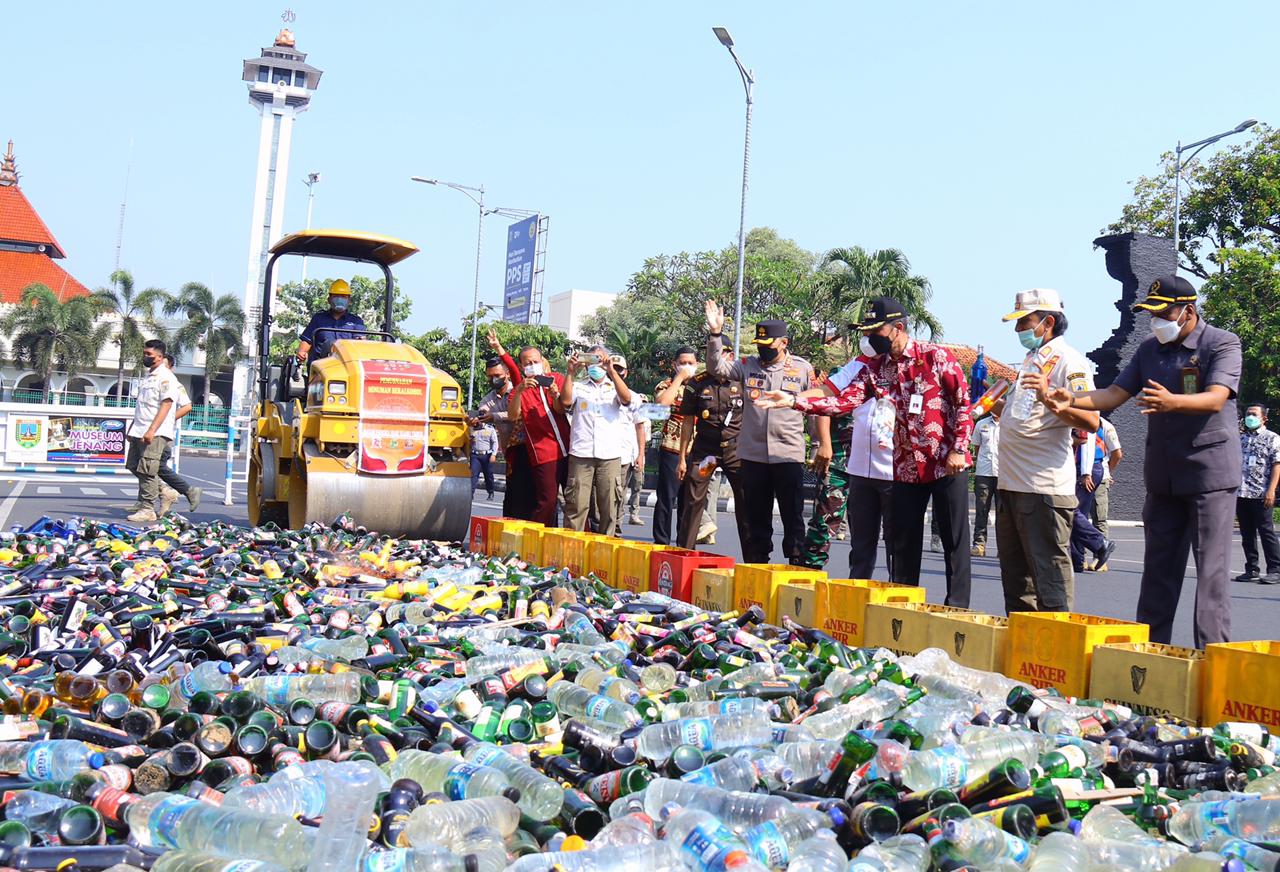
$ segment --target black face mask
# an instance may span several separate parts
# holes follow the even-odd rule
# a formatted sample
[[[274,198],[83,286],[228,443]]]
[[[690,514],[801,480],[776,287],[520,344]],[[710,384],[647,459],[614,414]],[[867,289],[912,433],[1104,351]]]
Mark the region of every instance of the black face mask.
[[[775,361],[780,356],[780,351],[777,347],[769,346],[758,346],[757,349],[760,360],[764,363],[769,364]]]
[[[884,354],[890,352],[892,347],[892,338],[879,334],[870,334],[867,336],[868,342],[877,354]]]
[[[507,379],[503,376],[490,377],[489,381],[492,387],[496,390],[501,390],[506,385]]]

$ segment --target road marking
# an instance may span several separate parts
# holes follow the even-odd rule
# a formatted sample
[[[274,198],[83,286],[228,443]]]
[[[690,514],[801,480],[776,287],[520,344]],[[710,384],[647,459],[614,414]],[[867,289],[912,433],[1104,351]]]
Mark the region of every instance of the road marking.
[[[106,492],[100,488],[92,487],[85,487],[81,489],[82,494],[92,496],[105,496]]]
[[[41,486],[37,488],[37,494],[42,495],[61,495],[61,488],[54,486]]]
[[[0,506],[0,530],[6,526],[11,513],[14,508],[26,485],[25,481],[19,480],[7,499]]]

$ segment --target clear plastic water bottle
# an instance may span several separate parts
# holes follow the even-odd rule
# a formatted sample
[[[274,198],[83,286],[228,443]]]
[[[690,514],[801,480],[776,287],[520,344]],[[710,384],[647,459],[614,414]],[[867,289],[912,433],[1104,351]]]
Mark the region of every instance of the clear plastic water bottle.
[[[1244,801],[1187,802],[1168,821],[1168,834],[1186,845],[1193,845],[1217,833],[1249,840],[1254,843],[1280,841],[1280,799],[1260,799]]]
[[[942,827],[942,840],[946,843],[948,854],[983,869],[1007,860],[1021,866],[1030,859],[1031,847],[1027,842],[1015,835],[1008,833],[983,818],[960,818],[946,821]]]
[[[66,781],[85,769],[98,769],[104,765],[105,759],[101,753],[93,751],[84,743],[78,740],[56,739],[36,742],[0,742],[0,771],[10,773],[35,781]]]
[[[537,821],[547,821],[559,814],[563,806],[564,796],[563,788],[555,780],[544,775],[525,762],[493,743],[481,742],[471,744],[465,749],[464,756],[470,762],[494,768],[506,775],[511,785],[520,791],[519,807],[524,814]]]
[[[1204,850],[1213,851],[1225,857],[1235,857],[1257,872],[1280,872],[1280,854],[1260,847],[1242,839],[1219,833],[1210,836],[1203,844]]]
[[[506,872],[550,872],[555,869],[561,872],[687,872],[688,868],[678,851],[678,846],[668,840],[642,845],[636,845],[603,847],[597,850],[551,852],[530,854],[522,857],[508,867]]]
[[[547,698],[557,708],[562,718],[582,716],[589,716],[624,727],[630,727],[642,723],[643,719],[634,706],[593,693],[585,687],[565,681],[561,681],[549,686]]]
[[[449,706],[459,694],[469,690],[472,682],[466,678],[457,677],[444,680],[418,691],[419,698],[426,702],[431,702],[441,709]]]
[[[775,707],[771,702],[755,697],[737,697],[715,700],[703,700],[665,704],[662,710],[662,721],[669,721],[694,717],[708,717],[718,715],[759,712],[769,716]]]
[[[862,849],[850,863],[847,872],[925,872],[931,866],[931,856],[929,846],[920,836],[913,834],[905,834],[890,838]]]
[[[465,834],[479,827],[493,828],[506,839],[516,832],[520,818],[520,810],[513,801],[501,796],[479,798],[420,806],[411,813],[403,831],[404,836],[413,847],[436,844],[447,846],[460,839]]]
[[[56,795],[35,790],[20,790],[12,793],[4,806],[4,820],[22,822],[31,832],[47,836],[57,832],[59,818],[64,810],[78,805],[76,801]]]
[[[151,872],[287,872],[288,867],[268,861],[248,859],[234,859],[209,853],[190,851],[169,851],[159,856],[151,867]]]
[[[643,667],[640,671],[640,682],[645,690],[652,693],[664,693],[674,687],[678,676],[677,670],[669,664],[663,662],[659,662]]]
[[[398,847],[385,850],[372,850],[367,852],[358,868],[360,872],[479,872],[469,869],[469,859],[445,847],[437,845],[429,845],[421,847],[410,848]]]
[[[1185,848],[1150,834],[1119,810],[1111,806],[1099,805],[1090,810],[1081,821],[1080,836],[1087,841],[1109,839],[1157,847],[1170,846],[1179,853],[1185,852]]]
[[[596,647],[608,644],[608,640],[596,629],[594,623],[585,615],[579,612],[570,612],[564,622],[564,631],[572,635],[578,644]]]
[[[864,722],[878,722],[889,718],[901,708],[909,692],[907,688],[890,682],[880,682],[870,690],[847,703],[837,706],[808,718],[803,723],[816,738],[838,740]]]
[[[682,776],[680,780],[684,782],[719,788],[725,790],[750,791],[758,785],[760,780],[757,770],[749,760],[734,756],[723,759],[709,765],[705,765]]]
[[[844,850],[840,847],[833,832],[822,828],[810,838],[800,843],[791,853],[790,862],[787,868],[789,872],[845,872],[849,862]]]
[[[307,872],[347,872],[358,867],[359,861],[364,852],[369,823],[381,785],[377,776],[370,768],[353,762],[341,762],[325,770],[323,777],[326,796],[323,818],[314,838]]]
[[[803,842],[832,825],[831,818],[820,812],[797,809],[797,813],[781,818],[764,822],[746,830],[741,835],[741,840],[756,859],[769,868],[779,868],[787,866],[791,860],[793,850]]]
[[[805,742],[791,742],[778,745],[777,753],[793,771],[795,780],[803,780],[817,776],[826,770],[833,758],[840,754],[842,749],[839,742],[831,740],[816,740]]]
[[[634,413],[634,417],[640,421],[647,420],[655,422],[664,421],[669,419],[672,411],[671,407],[653,403],[642,403]]]
[[[203,691],[219,693],[231,690],[233,685],[230,675],[232,671],[232,665],[225,661],[204,661],[169,684],[184,700],[189,700],[197,693]]]
[[[614,847],[649,844],[657,840],[655,822],[650,816],[641,812],[631,812],[609,822],[590,842],[592,850],[604,847]]]
[[[1071,869],[1087,869],[1089,862],[1089,845],[1071,832],[1051,832],[1040,839],[1033,852],[1027,868],[1031,872],[1060,872]]]
[[[651,760],[665,760],[678,745],[688,744],[705,751],[748,745],[763,745],[769,742],[772,734],[771,723],[767,716],[759,712],[700,718],[688,718],[646,726],[638,735],[636,747],[638,755]]]
[[[1045,737],[1027,732],[1011,732],[986,738],[969,745],[950,745],[914,752],[909,756],[902,770],[902,782],[912,791],[930,790],[941,787],[959,787],[977,775],[985,772],[1011,757],[1015,757],[1028,766],[1035,765],[1038,761]]]
[[[1096,838],[1085,841],[1089,848],[1090,868],[1119,872],[1165,872],[1192,855],[1184,846],[1171,843],[1160,845],[1131,843],[1117,839]],[[1219,855],[1216,865],[1204,872],[1225,872],[1222,859]]]
[[[1035,392],[1022,386],[1021,381],[1023,375],[1039,373],[1039,367],[1037,363],[1038,355],[1034,352],[1028,355],[1018,373],[1018,379],[1013,388],[1011,398],[1008,402],[1005,414],[1016,420],[1029,420],[1038,399]]]
[[[226,792],[221,804],[225,808],[243,808],[262,814],[298,815],[308,818],[319,818],[324,812],[326,791],[323,779],[324,770],[337,764],[327,760],[316,760],[301,764],[293,764],[276,773],[266,782],[237,786]]]
[[[579,672],[575,679],[575,683],[598,695],[604,696],[633,706],[642,697],[638,685],[626,678],[612,674],[596,667],[589,667]]]
[[[733,756],[747,760],[751,763],[760,784],[771,791],[787,787],[796,780],[794,770],[772,749],[762,747],[740,748],[733,752]]]
[[[296,820],[279,815],[262,815],[242,809],[226,809],[175,794],[156,791],[127,806],[125,817],[133,839],[146,849],[172,848],[210,852],[232,857],[269,860],[291,868],[299,868],[301,858],[309,856],[309,841],[304,829]]]
[[[746,846],[725,824],[717,815],[695,808],[685,808],[679,810],[664,823],[664,839],[679,847],[681,857],[688,866],[697,872],[721,872],[735,864],[735,855],[749,855]]]
[[[650,817],[659,818],[666,807],[673,805],[706,811],[714,815],[727,825],[737,829],[744,829],[766,821],[794,814],[797,806],[781,796],[722,790],[663,778],[658,778],[649,783],[644,792],[644,810]]]
[[[513,789],[507,776],[497,769],[489,766],[464,761],[431,752],[411,749],[402,752],[384,768],[393,781],[403,778],[411,779],[419,784],[425,792],[441,792],[455,800],[502,796],[517,800],[519,792]]]
[[[451,846],[453,850],[467,858],[470,872],[501,872],[507,867],[509,857],[505,845],[504,837],[491,827],[481,826],[464,833],[460,839]]]
[[[305,699],[317,703],[333,701],[354,704],[361,700],[361,676],[354,671],[335,674],[278,674],[252,677],[241,683],[243,689],[250,691],[272,706],[285,707],[299,699]]]
[[[928,648],[913,656],[903,657],[899,664],[907,674],[929,675],[945,677],[988,699],[1003,703],[1015,687],[1030,688],[1027,684],[1006,677],[998,673],[975,669],[955,663],[946,652],[938,648]]]
[[[311,637],[300,642],[299,647],[329,660],[341,660],[349,662],[363,658],[368,654],[369,646],[367,639],[363,636],[354,635],[335,639],[331,639],[323,637]]]

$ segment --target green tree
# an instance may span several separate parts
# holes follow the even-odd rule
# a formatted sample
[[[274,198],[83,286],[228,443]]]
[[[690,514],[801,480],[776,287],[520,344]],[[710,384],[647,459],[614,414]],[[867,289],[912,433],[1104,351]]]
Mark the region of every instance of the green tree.
[[[59,302],[56,294],[44,284],[36,283],[28,286],[22,292],[20,302],[0,319],[0,330],[10,337],[14,361],[40,374],[43,381],[43,402],[49,402],[52,372],[61,370],[71,377],[95,364],[100,351],[111,335],[111,324],[97,322],[98,309],[91,297],[79,296]]]
[[[271,340],[271,360],[276,361],[292,353],[296,347],[298,335],[316,312],[328,310],[328,289],[334,278],[285,283],[276,290],[277,307]],[[352,292],[350,311],[360,316],[371,329],[383,329],[385,280],[355,275],[349,280]],[[392,333],[402,340],[406,336],[399,327],[409,316],[412,305],[399,282],[395,282]]]
[[[164,301],[164,291],[157,288],[136,290],[133,277],[129,271],[121,269],[113,272],[110,277],[111,287],[98,288],[92,296],[92,301],[100,314],[113,315],[117,318],[116,334],[113,341],[118,350],[118,368],[116,394],[117,400],[124,400],[123,382],[127,359],[132,368],[140,363],[143,345],[146,340],[144,328],[155,336],[163,330],[155,321],[156,306]]]
[[[1191,161],[1183,166],[1184,193],[1180,223],[1179,261],[1182,270],[1203,280],[1200,288],[1205,316],[1214,324],[1237,333],[1242,339],[1244,360],[1241,384],[1242,397],[1265,403],[1280,392],[1280,131],[1259,124],[1243,142],[1221,149],[1206,160]],[[1108,233],[1133,231],[1172,237],[1174,155],[1164,154],[1160,173],[1136,180],[1132,200],[1123,207],[1120,218],[1103,230]]]
[[[924,329],[932,340],[942,335],[941,325],[927,307],[933,292],[927,278],[911,274],[910,262],[901,250],[893,248],[868,251],[859,246],[833,249],[823,258],[818,285],[819,311],[830,320],[824,327],[824,335],[843,335],[845,359],[852,353],[854,343],[850,342],[849,325],[857,321],[873,298],[889,295],[902,303],[916,332]]]
[[[176,356],[181,349],[200,348],[205,354],[205,367],[203,389],[203,401],[208,404],[213,379],[224,366],[235,364],[243,354],[242,338],[245,325],[245,315],[238,299],[232,294],[217,296],[205,285],[190,281],[182,287],[176,296],[166,295],[163,307],[165,315],[171,317],[180,315],[186,320],[173,336],[173,352]]]

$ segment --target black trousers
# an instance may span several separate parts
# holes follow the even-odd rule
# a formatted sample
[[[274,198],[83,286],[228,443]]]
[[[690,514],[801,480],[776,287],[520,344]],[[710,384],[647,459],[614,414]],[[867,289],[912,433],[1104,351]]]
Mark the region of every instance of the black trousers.
[[[708,456],[715,456],[693,450],[687,461],[688,467],[685,479],[681,484],[680,498],[683,504],[683,516],[679,528],[678,545],[687,550],[697,550],[697,535],[708,500],[715,500],[716,496],[710,493],[711,477],[705,478],[698,475],[697,466]],[[733,468],[721,466],[723,473],[730,485],[735,505],[734,515],[739,537],[739,546],[744,547],[748,537],[745,512],[737,508],[745,505],[746,499],[742,486],[739,467],[735,464]],[[713,502],[712,515],[719,515]]]
[[[893,485],[891,481],[851,475],[849,479],[848,505],[847,515],[849,528],[850,550],[849,578],[868,579],[873,578],[882,525],[886,544],[886,562],[892,578],[892,496]]]
[[[918,586],[922,558],[925,510],[931,498],[944,550],[947,587],[946,606],[969,607],[971,582],[970,527],[968,515],[968,475],[960,474],[941,478],[928,484],[894,482],[892,492],[892,580],[897,583]]]
[[[745,498],[746,522],[748,540],[742,543],[743,558],[746,563],[769,563],[772,550],[773,530],[772,516],[775,499],[778,504],[783,531],[783,553],[788,562],[798,563],[802,560],[805,535],[804,508],[804,464],[797,462],[765,463],[742,460],[740,475]]]
[[[1280,572],[1280,543],[1273,525],[1272,510],[1265,507],[1262,499],[1236,498],[1236,516],[1239,522],[1246,563],[1246,572],[1251,575],[1259,573],[1260,567],[1257,545],[1257,538],[1261,539],[1267,574]]]
[[[656,503],[653,526],[655,544],[671,545],[679,528],[686,508],[684,499],[681,493],[681,483],[677,475],[680,456],[673,452],[660,450],[656,491]],[[674,529],[672,523],[672,515],[674,511],[676,518],[676,523]]]
[[[487,495],[493,497],[494,487],[494,478],[491,466],[491,456],[472,453],[470,458],[471,476],[471,491],[474,496],[480,474],[483,473]]]
[[[527,449],[521,443],[509,447],[505,452],[506,468],[506,477],[503,501],[503,516],[509,518],[527,520],[532,519],[534,507],[534,484]]]

